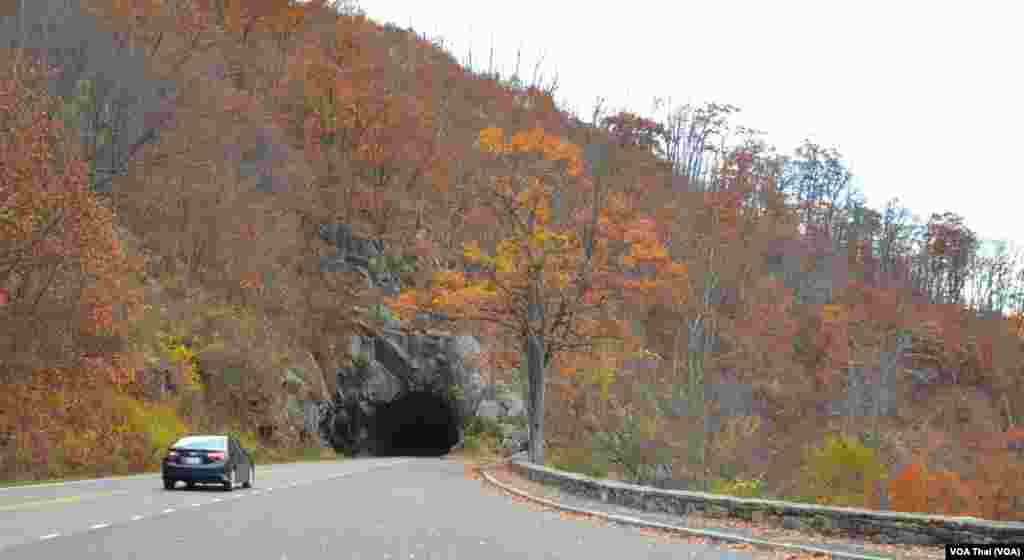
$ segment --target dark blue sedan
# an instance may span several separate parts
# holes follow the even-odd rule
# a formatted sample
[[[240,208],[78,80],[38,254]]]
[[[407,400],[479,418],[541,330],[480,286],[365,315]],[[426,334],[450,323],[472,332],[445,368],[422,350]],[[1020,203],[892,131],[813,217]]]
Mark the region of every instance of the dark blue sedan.
[[[255,480],[254,462],[248,452],[244,450],[235,438],[227,435],[195,435],[182,438],[171,446],[162,464],[162,473],[165,489],[172,490],[179,481],[184,482],[189,489],[199,484],[217,484],[229,492],[239,485],[245,488],[251,488]]]

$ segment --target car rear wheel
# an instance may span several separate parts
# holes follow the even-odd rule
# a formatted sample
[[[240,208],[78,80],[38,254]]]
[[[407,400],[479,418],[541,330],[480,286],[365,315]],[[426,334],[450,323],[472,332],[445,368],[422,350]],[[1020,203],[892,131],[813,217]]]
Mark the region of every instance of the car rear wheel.
[[[165,490],[173,490],[175,487],[176,481],[168,479],[164,479],[164,486]]]
[[[229,474],[229,480],[224,483],[224,490],[229,492],[233,490],[235,486],[236,478],[236,470],[234,467]]]
[[[255,478],[254,466],[250,466],[250,470],[248,478],[244,484],[243,483],[243,488],[249,489],[253,487]]]

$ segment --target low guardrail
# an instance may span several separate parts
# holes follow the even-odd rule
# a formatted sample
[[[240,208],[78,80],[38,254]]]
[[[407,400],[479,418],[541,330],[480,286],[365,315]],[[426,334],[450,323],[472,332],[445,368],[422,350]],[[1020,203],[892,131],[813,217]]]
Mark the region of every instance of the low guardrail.
[[[959,543],[1024,543],[1024,523],[992,521],[968,517],[954,517],[794,503],[772,500],[742,498],[698,492],[661,489],[593,478],[583,475],[561,471],[529,463],[524,452],[511,457],[511,466],[533,482],[552,485],[574,495],[645,511],[673,514],[683,517],[696,511],[711,517],[731,517],[756,522],[774,520],[791,529],[843,534],[854,538],[873,537],[895,544],[931,545]]]

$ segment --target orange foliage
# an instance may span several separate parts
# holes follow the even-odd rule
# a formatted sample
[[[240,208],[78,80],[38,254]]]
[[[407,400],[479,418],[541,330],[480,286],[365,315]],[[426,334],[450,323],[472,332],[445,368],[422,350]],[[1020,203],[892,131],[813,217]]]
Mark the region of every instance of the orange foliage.
[[[98,405],[108,394],[123,389],[133,381],[135,369],[140,366],[138,355],[108,350],[99,353],[84,345],[89,338],[125,340],[130,323],[141,310],[141,290],[130,285],[129,280],[142,269],[141,260],[127,257],[115,232],[113,212],[88,189],[88,171],[73,132],[51,117],[58,102],[46,94],[47,69],[29,56],[1,69],[13,79],[0,80],[0,105],[5,109],[0,119],[0,256],[11,265],[0,277],[3,293],[13,295],[0,312],[1,333],[17,348],[25,326],[38,326],[41,336],[53,337],[52,346],[61,348],[61,355],[38,356],[23,382],[6,385],[0,393],[0,433],[14,434],[22,463],[46,464],[51,447],[63,445],[67,434],[75,434],[75,444],[63,449],[68,464],[85,461],[113,435]],[[29,281],[44,272],[52,281],[37,287]]]
[[[1014,521],[1024,521],[1021,499],[1024,494],[1024,460],[1007,447],[1007,442],[1024,441],[1024,430],[1019,428],[984,438],[973,437],[974,444],[968,446],[978,454],[975,471],[969,479],[962,478],[958,473],[947,471],[929,471],[922,457],[906,467],[889,484],[890,507],[896,511],[917,512],[961,516],[970,516],[993,520]]]
[[[949,471],[930,472],[922,460],[916,460],[901,471],[889,484],[890,507],[895,511],[952,515],[975,515],[978,504],[978,498],[972,487],[957,474]]]

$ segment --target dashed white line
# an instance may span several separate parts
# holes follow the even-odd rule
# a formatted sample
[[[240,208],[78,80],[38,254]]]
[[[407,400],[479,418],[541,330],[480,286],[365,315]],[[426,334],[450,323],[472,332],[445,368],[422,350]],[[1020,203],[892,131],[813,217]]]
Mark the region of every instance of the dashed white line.
[[[219,502],[222,501],[222,498],[215,498],[211,501],[215,502]]]
[[[198,503],[193,503],[192,502],[191,507],[198,507],[202,504]]]
[[[137,521],[143,519],[143,516],[141,515],[136,515],[131,518],[132,521]]]
[[[175,511],[174,509],[170,508],[163,510],[163,513],[171,513]]]
[[[61,535],[58,533],[52,533],[50,534],[44,535],[40,537],[40,540],[47,540],[55,538]]]
[[[101,523],[99,524],[91,525],[90,530],[95,530],[104,528],[109,527],[109,523]]]

